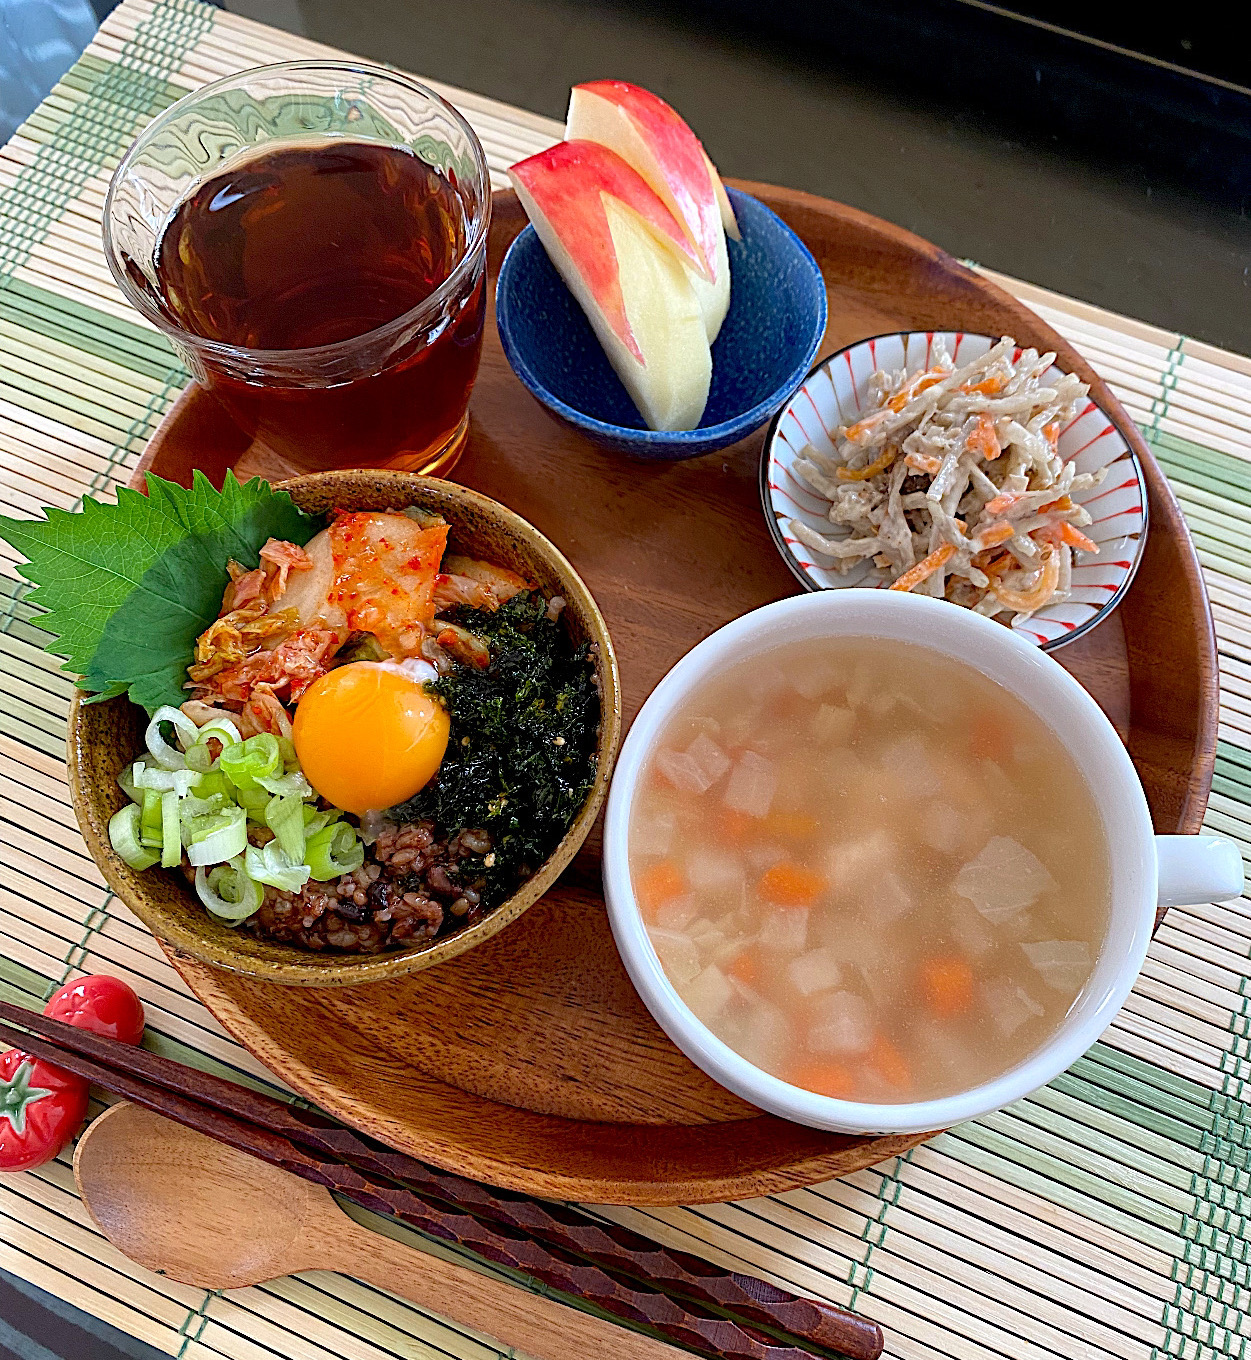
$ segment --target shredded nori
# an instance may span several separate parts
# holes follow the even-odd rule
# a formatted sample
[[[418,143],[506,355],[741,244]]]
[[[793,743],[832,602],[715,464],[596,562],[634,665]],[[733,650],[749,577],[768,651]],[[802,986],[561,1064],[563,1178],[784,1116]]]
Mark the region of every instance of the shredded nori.
[[[465,885],[479,885],[483,909],[499,904],[552,853],[582,806],[594,781],[600,708],[594,665],[586,644],[574,648],[563,625],[546,617],[547,601],[533,591],[513,597],[496,612],[457,606],[445,616],[485,640],[492,658],[485,670],[457,662],[452,673],[427,685],[447,705],[451,720],[448,749],[436,776],[420,793],[388,814],[396,821],[432,820],[447,836],[465,828],[486,828],[492,839],[490,855],[463,859],[454,877]]]

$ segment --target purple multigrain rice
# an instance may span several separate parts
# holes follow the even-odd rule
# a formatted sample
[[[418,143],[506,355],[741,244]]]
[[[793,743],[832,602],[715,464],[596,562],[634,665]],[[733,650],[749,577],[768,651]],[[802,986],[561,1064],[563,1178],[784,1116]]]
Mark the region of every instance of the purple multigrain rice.
[[[474,828],[460,831],[448,841],[438,840],[432,822],[401,824],[383,823],[362,867],[329,883],[310,880],[298,894],[266,887],[261,907],[245,926],[258,938],[297,944],[314,951],[378,953],[392,946],[419,944],[461,929],[481,917],[479,886],[457,882],[460,860],[490,852],[491,842],[488,832]]]

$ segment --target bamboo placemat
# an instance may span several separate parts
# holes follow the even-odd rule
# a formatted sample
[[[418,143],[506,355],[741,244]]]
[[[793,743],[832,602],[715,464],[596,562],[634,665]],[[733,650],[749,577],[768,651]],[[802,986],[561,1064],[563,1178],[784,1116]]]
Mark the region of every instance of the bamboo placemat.
[[[613,1209],[610,1216],[663,1240],[867,1312],[884,1324],[897,1360],[1244,1357],[1251,1331],[1248,1285],[1248,964],[1251,924],[1243,903],[1171,910],[1132,997],[1104,1040],[1051,1086],[1008,1110],[953,1131],[903,1158],[838,1182],[744,1203],[666,1211]],[[148,118],[192,87],[247,66],[327,51],[191,0],[123,0],[86,53],[0,154],[0,507],[24,515],[124,483],[147,439],[187,378],[164,342],[121,301],[102,259],[99,222],[109,175],[127,144]],[[0,547],[0,995],[36,1006],[60,982],[87,970],[125,976],[145,999],[151,1047],[243,1081],[273,1082],[190,995],[143,927],[108,893],[75,828],[64,777],[64,726],[72,685],[43,650],[9,549]],[[219,1296],[173,1284],[124,1261],[88,1223],[65,1158],[38,1172],[0,1179],[0,1266],[172,1354],[196,1360],[491,1358],[495,1349],[387,1295],[343,1277],[315,1274]],[[1186,511],[1206,574],[1219,634],[1222,686],[1220,742],[1207,825],[1251,847],[1251,434],[1251,361],[1009,279],[999,279],[1087,354],[1143,429]],[[559,124],[473,95],[449,91],[480,133],[494,172],[560,136]]]

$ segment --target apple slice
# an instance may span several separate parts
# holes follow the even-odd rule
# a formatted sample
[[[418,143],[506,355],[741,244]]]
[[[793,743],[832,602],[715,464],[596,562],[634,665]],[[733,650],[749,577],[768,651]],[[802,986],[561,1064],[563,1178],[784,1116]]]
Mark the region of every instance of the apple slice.
[[[725,233],[736,241],[742,241],[742,236],[735,215],[723,182],[711,160],[706,156],[709,172],[712,177],[718,205]]]
[[[702,417],[711,381],[711,357],[703,314],[691,282],[700,266],[678,222],[642,178],[611,150],[590,141],[566,141],[509,168],[509,176],[548,256],[581,306],[615,371],[651,430],[693,429]]]
[[[728,309],[730,282],[725,236],[727,228],[737,240],[739,231],[721,182],[701,144],[684,120],[660,97],[627,82],[608,80],[583,84],[572,88],[566,127],[566,138],[590,139],[615,151],[643,177],[682,226],[699,262],[692,281],[704,312],[709,342],[715,339]]]

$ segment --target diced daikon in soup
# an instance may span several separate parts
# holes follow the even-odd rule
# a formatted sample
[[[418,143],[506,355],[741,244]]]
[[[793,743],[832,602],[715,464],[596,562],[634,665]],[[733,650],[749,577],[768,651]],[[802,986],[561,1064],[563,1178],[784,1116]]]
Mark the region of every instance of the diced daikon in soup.
[[[661,965],[686,1004],[713,1033],[756,1066],[811,1091],[858,1101],[905,1102],[952,1095],[1002,1075],[1049,1040],[1088,983],[1107,925],[1110,873],[1105,834],[1091,792],[1057,736],[1013,694],[971,668],[915,645],[867,637],[798,642],[747,660],[696,690],[669,723],[640,782],[631,811],[629,857],[634,892]]]

